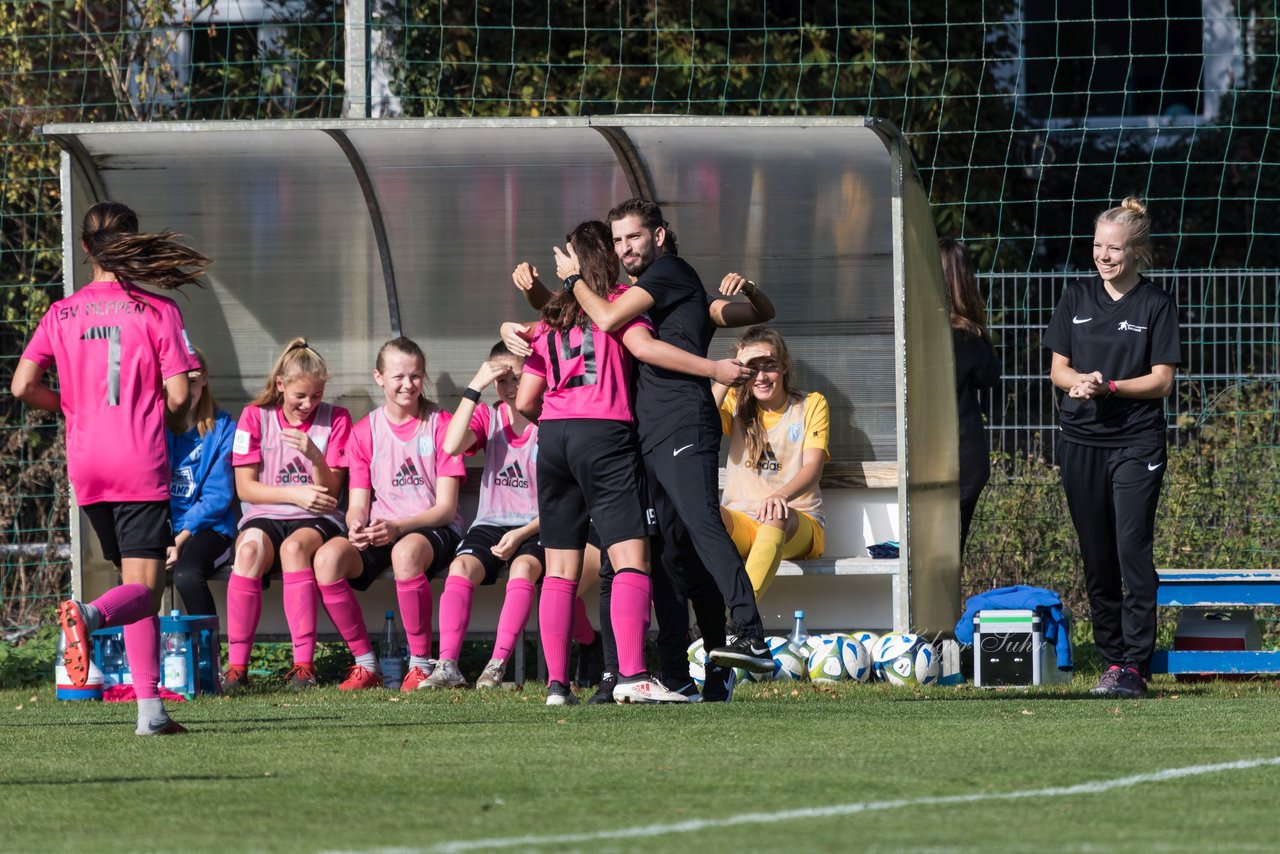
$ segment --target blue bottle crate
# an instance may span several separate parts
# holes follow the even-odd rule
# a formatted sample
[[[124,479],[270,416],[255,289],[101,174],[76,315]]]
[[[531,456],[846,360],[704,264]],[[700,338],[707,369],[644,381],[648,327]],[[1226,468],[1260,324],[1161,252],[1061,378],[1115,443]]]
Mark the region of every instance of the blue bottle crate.
[[[189,698],[199,694],[220,694],[220,647],[218,618],[214,616],[165,616],[160,618],[160,631],[162,636],[167,633],[186,633],[189,638],[186,660],[187,681],[183,687],[164,686],[170,690]],[[100,669],[102,665],[102,646],[106,637],[117,636],[123,644],[122,627],[101,629],[93,633],[94,659]],[[122,682],[131,682],[126,658]],[[159,666],[163,678],[163,662],[164,651],[161,647]]]

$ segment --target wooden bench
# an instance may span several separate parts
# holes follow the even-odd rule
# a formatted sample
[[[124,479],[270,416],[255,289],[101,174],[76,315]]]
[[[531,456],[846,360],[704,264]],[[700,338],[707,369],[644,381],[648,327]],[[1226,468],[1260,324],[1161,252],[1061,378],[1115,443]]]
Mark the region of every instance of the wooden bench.
[[[1280,606],[1280,569],[1242,570],[1203,569],[1160,569],[1157,605],[1169,607],[1251,608],[1257,606]],[[1157,650],[1152,661],[1152,672],[1179,674],[1217,673],[1228,674],[1280,673],[1280,651],[1189,651]]]

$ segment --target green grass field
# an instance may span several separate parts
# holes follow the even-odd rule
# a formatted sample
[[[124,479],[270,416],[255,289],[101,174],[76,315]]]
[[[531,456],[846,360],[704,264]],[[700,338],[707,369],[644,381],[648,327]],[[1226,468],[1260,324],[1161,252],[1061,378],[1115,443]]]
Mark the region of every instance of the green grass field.
[[[332,687],[301,695],[259,689],[235,699],[204,698],[174,707],[173,714],[193,731],[188,737],[135,738],[132,705],[55,701],[52,688],[0,692],[0,849],[7,851],[376,851],[561,850],[836,851],[1271,851],[1280,846],[1280,684],[1273,681],[1187,685],[1160,678],[1150,698],[1125,702],[1086,698],[1091,679],[1081,674],[1074,685],[1023,692],[944,687],[921,692],[882,686],[743,686],[730,706],[546,708],[541,691],[341,695]]]

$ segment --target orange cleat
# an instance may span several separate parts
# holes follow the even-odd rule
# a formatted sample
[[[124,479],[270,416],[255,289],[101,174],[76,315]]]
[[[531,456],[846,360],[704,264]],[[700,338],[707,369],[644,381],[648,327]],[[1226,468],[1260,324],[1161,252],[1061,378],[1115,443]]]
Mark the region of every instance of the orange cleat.
[[[430,671],[427,671],[420,667],[415,666],[409,670],[404,679],[400,688],[401,693],[410,693],[416,690],[420,684],[428,678]]]
[[[222,675],[221,680],[222,693],[229,696],[240,692],[246,687],[249,681],[248,668],[244,666],[229,665]]]
[[[66,600],[58,606],[58,619],[64,638],[64,665],[72,685],[78,688],[87,685],[91,655],[89,634],[86,630],[85,620],[79,603],[73,600]]]
[[[383,687],[383,677],[378,671],[356,664],[349,669],[344,680],[339,686],[340,691],[347,692],[368,689],[378,689]]]
[[[286,676],[290,689],[295,692],[301,692],[318,686],[318,680],[312,662],[296,663]]]

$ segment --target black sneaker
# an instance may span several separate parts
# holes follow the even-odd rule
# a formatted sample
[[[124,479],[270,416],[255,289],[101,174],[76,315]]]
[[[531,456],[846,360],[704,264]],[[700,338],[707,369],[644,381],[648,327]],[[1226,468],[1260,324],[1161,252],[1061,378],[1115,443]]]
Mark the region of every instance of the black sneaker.
[[[1113,696],[1128,698],[1140,698],[1145,696],[1147,691],[1146,681],[1136,670],[1126,667],[1121,669],[1112,692]]]
[[[714,664],[730,668],[739,667],[754,673],[772,673],[776,665],[767,645],[762,637],[750,637],[740,636],[726,646],[712,650],[707,657]]]
[[[691,680],[686,679],[683,683],[673,680],[669,683],[664,677],[663,684],[671,684],[679,686],[669,689],[688,698],[690,702],[701,702],[702,698],[697,685]]]
[[[705,673],[705,679],[701,694],[702,702],[706,703],[717,702],[730,702],[732,697],[736,681],[734,672],[731,668],[715,665],[707,665]]]
[[[1111,665],[1102,675],[1094,688],[1090,689],[1089,694],[1097,696],[1113,696],[1116,692],[1116,687],[1120,678],[1121,674],[1124,669],[1117,665]]]
[[[600,684],[604,669],[602,636],[598,631],[594,640],[588,644],[580,646],[574,682],[578,688],[590,688]]]
[[[613,692],[616,685],[616,676],[611,673],[605,673],[602,677],[596,691],[587,701],[588,705],[610,704],[614,704]]]
[[[551,706],[576,705],[581,701],[573,694],[572,690],[559,681],[552,680],[549,684],[547,691],[546,705]]]

